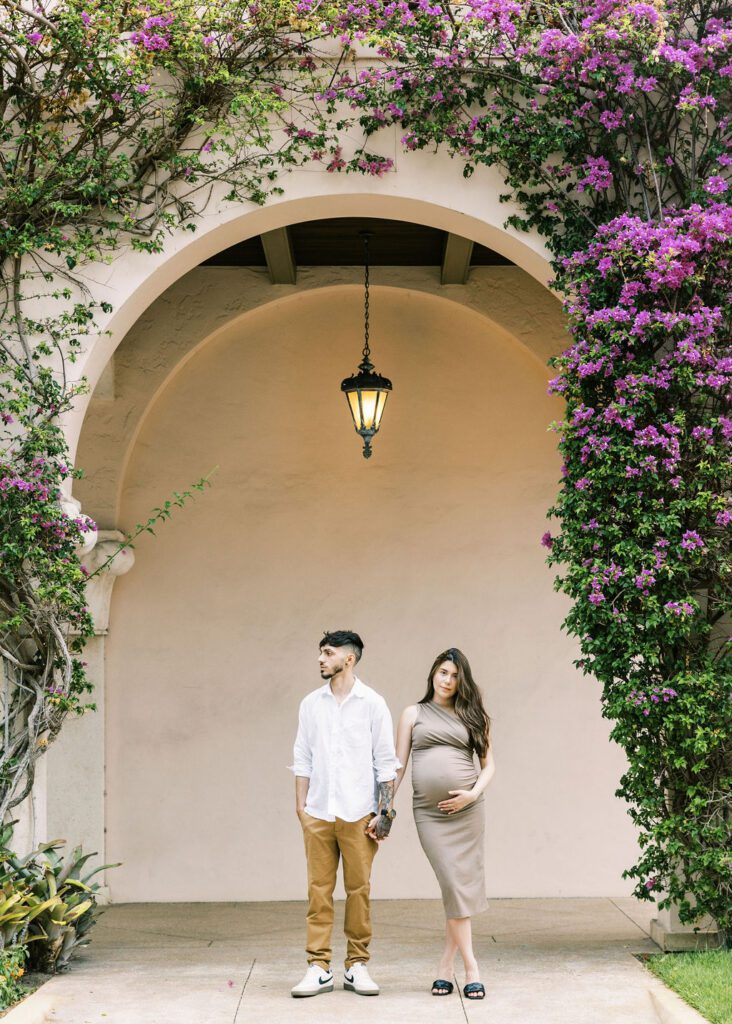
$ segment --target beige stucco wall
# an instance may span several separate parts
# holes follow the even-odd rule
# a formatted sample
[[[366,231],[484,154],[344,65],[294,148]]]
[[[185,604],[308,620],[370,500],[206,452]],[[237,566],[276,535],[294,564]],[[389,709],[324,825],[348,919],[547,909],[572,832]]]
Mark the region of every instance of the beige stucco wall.
[[[416,290],[378,289],[372,306],[374,361],[395,385],[371,463],[364,462],[338,384],[355,364],[361,347],[359,300],[353,287],[293,294],[227,323],[165,379],[140,424],[119,493],[119,526],[130,529],[169,493],[219,466],[212,489],[137,547],[136,567],[115,585],[106,659],[106,859],[125,862],[108,877],[114,900],[225,900],[301,898],[305,879],[299,827],[292,810],[291,748],[299,699],[318,684],[317,642],[324,628],[358,628],[367,643],[360,676],[383,693],[395,714],[422,695],[426,670],[438,649],[457,644],[469,655],[493,718],[497,774],[488,796],[488,892],[494,895],[616,895],[629,891],[619,874],[633,856],[634,838],[623,807],[613,796],[623,759],[608,742],[594,685],[573,672],[574,646],[558,629],[566,604],[554,592],[539,542],[560,469],[553,438],[545,426],[560,410],[546,395],[547,371],[526,346],[476,311]],[[416,840],[406,785],[398,798],[398,828],[375,862],[375,897],[433,897],[438,891]],[[164,303],[148,314],[144,329],[150,348],[172,325]],[[179,327],[195,313],[181,302]]]

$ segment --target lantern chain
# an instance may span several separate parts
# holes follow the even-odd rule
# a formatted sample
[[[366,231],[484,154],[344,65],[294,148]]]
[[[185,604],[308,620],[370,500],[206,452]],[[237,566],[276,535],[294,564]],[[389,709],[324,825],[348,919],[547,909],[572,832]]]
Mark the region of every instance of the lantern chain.
[[[369,235],[368,231],[363,233],[364,251],[364,283],[365,287],[364,310],[364,320],[365,344],[362,352],[363,358],[365,363],[370,365],[370,347],[369,342],[370,326],[369,322],[370,310],[370,305],[369,286],[370,282],[369,265],[369,247],[368,249]]]

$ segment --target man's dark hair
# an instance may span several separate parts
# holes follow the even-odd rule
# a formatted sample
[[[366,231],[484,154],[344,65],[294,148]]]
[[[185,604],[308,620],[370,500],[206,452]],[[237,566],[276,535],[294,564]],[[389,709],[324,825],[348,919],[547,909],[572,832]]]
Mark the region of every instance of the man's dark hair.
[[[356,657],[356,664],[360,660],[364,646],[364,643],[358,634],[352,631],[344,630],[339,630],[335,631],[326,631],[319,644],[320,649],[327,645],[338,648],[347,647],[351,647]]]

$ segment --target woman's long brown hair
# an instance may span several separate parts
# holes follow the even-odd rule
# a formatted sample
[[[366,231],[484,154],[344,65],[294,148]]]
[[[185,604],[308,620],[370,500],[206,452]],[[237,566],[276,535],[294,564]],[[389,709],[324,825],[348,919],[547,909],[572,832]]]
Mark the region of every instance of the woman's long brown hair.
[[[469,662],[463,653],[458,648],[450,648],[437,656],[429,672],[427,692],[419,703],[423,704],[434,700],[434,676],[442,662],[451,661],[457,666],[458,683],[454,703],[455,713],[467,728],[473,748],[480,758],[486,756],[489,743],[490,719],[484,707],[481,692],[474,680]]]

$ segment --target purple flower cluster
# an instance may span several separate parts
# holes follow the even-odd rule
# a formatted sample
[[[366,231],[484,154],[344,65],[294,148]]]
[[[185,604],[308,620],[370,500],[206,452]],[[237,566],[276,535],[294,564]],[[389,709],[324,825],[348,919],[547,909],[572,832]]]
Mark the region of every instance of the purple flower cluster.
[[[174,14],[157,15],[146,18],[143,23],[142,28],[132,33],[130,37],[130,41],[148,51],[163,51],[169,48],[171,41],[170,28],[175,20]]]
[[[635,577],[634,582],[636,588],[642,591],[644,596],[649,596],[651,587],[656,583],[656,578],[650,569],[642,569],[640,573]]]
[[[543,209],[561,224],[562,206],[571,195],[584,208],[587,194],[610,202],[629,187],[617,177],[632,174],[652,190],[658,180],[672,182],[681,153],[660,152],[658,162],[639,157],[626,169],[614,162],[605,142],[623,151],[618,139],[638,131],[647,111],[648,97],[664,87],[678,111],[715,112],[716,103],[709,76],[729,74],[732,67],[732,21],[711,18],[704,32],[692,39],[669,31],[670,12],[662,5],[621,0],[583,1],[572,6],[572,18],[542,30],[536,23],[533,0],[475,0],[449,7],[424,0],[356,0],[341,6],[320,27],[348,46],[377,33],[376,49],[387,65],[337,75],[322,95],[334,111],[337,100],[346,101],[372,129],[396,122],[402,126],[401,143],[408,151],[432,144],[437,136],[456,154],[470,162],[484,160],[486,136],[495,131],[502,108],[486,92],[480,114],[469,100],[471,75],[480,80],[495,58],[513,62],[513,71],[532,86],[534,94],[504,110],[504,130],[523,133],[528,141],[557,122],[585,136],[588,149],[581,160],[575,152],[571,162],[549,159],[542,168]],[[732,166],[722,153],[702,185],[710,200],[727,192]],[[613,373],[605,360],[583,363],[582,374]],[[676,267],[649,267],[649,282],[675,275]],[[300,0],[298,11],[305,16],[318,14],[320,0]],[[356,169],[381,175],[383,168],[379,164]],[[613,261],[609,253],[599,272],[604,275]],[[704,383],[717,384],[713,369]]]
[[[672,699],[678,697],[677,691],[670,687],[663,687],[655,686],[646,691],[633,689],[626,699],[629,703],[638,708],[642,709],[642,713],[645,717],[649,716],[653,707],[657,705],[669,703]]]
[[[613,184],[613,175],[607,158],[601,156],[597,157],[588,156],[583,169],[586,173],[584,177],[579,180],[577,184],[577,191],[582,192],[589,188],[600,191],[610,188]]]
[[[604,604],[607,599],[606,590],[612,585],[618,582],[624,575],[624,570],[613,561],[605,568],[594,563],[592,559],[586,559],[586,565],[591,571],[590,585],[587,597],[589,603],[596,606]]]
[[[394,165],[392,160],[387,158],[360,158],[357,163],[358,169],[365,174],[377,177],[381,177],[388,171],[392,169]]]
[[[694,584],[689,574],[702,558],[711,571],[730,543],[719,531],[732,523],[723,483],[729,469],[719,469],[719,484],[699,483],[705,497],[693,504],[698,465],[728,465],[732,431],[724,404],[732,390],[732,355],[728,339],[729,307],[708,300],[728,277],[732,258],[732,208],[716,203],[670,212],[661,223],[624,215],[602,227],[589,247],[565,260],[572,346],[556,361],[561,371],[549,389],[564,396],[568,404],[566,421],[560,425],[560,446],[566,469],[562,503],[557,511],[562,519],[562,559],[572,557],[581,573],[575,592],[602,622],[634,614],[633,594],[643,595],[645,608],[661,607],[667,613],[659,622],[659,644],[680,636],[700,611],[693,597],[678,600],[679,586],[693,593]],[[625,519],[633,543],[612,563],[612,572],[597,565],[598,552],[611,543],[616,514],[599,534],[597,511],[621,495],[634,517],[643,517],[644,533],[633,536],[633,519]]]
[[[732,207],[717,203],[705,208],[693,206],[687,211],[667,216],[663,222],[656,223],[625,215],[600,228],[592,245],[564,261],[568,277],[584,281],[592,264],[599,269],[606,288],[616,288],[616,303],[597,306],[591,285],[580,283],[566,306],[575,340],[562,359],[564,374],[550,382],[551,392],[566,394],[567,373],[583,380],[599,376],[614,379],[616,401],[601,412],[604,420],[635,428],[634,447],[652,449],[648,456],[628,468],[628,477],[664,469],[669,476],[676,476],[681,454],[682,427],[670,421],[637,426],[634,406],[658,389],[670,391],[679,377],[692,369],[696,386],[717,396],[732,388],[732,353],[717,341],[724,328],[722,307],[706,304],[695,291],[685,306],[667,297],[680,289],[689,288],[708,267],[719,277],[720,285],[727,277],[729,240],[732,231]],[[697,424],[692,437],[711,441],[710,426]],[[644,352],[663,345],[662,357],[650,363]],[[579,405],[583,428],[592,426],[585,420],[584,404]]]
[[[687,530],[683,535],[681,542],[681,547],[688,551],[692,551],[704,548],[704,542],[697,531]]]
[[[676,617],[689,616],[693,615],[695,612],[695,607],[690,601],[669,601],[663,607]]]
[[[460,73],[483,75],[492,58],[508,58],[535,87],[537,94],[512,111],[512,125],[532,133],[532,119],[556,109],[556,119],[570,129],[587,132],[588,151],[582,165],[548,162],[544,172],[558,187],[545,196],[547,211],[573,178],[575,192],[605,193],[614,187],[614,175],[607,154],[591,143],[597,125],[610,136],[633,128],[634,106],[642,111],[648,95],[665,83],[674,93],[678,110],[714,111],[717,104],[708,84],[710,75],[724,75],[732,57],[732,23],[712,18],[702,33],[691,39],[674,32],[670,43],[668,13],[660,5],[629,0],[582,0],[572,6],[572,16],[559,27],[537,27],[532,0],[473,0],[449,7],[425,0],[357,0],[340,6],[321,27],[348,46],[377,33],[379,55],[404,66],[373,67],[360,73],[357,82],[343,74],[328,87],[327,99],[346,99],[354,109],[369,110],[376,122],[401,121],[408,129],[401,139],[405,148],[417,148],[417,141],[440,107],[450,104],[456,115],[440,127],[456,152],[469,158],[498,108],[486,102],[487,115],[459,102],[468,95]],[[726,189],[725,164],[719,163],[718,172],[705,179],[707,195],[721,195]],[[302,16],[317,15],[320,0],[299,0],[298,11]],[[412,52],[426,63],[423,73],[409,64]],[[419,111],[414,107],[413,96],[423,86],[425,91]],[[573,109],[567,109],[564,99],[570,96],[583,97]],[[641,160],[634,173],[646,178],[649,168]],[[674,168],[674,157],[666,156],[665,168]]]
[[[50,493],[49,487],[40,481],[36,480],[28,480],[18,476],[6,476],[0,477],[0,491],[5,492],[12,490],[32,494],[41,501],[48,501]]]

